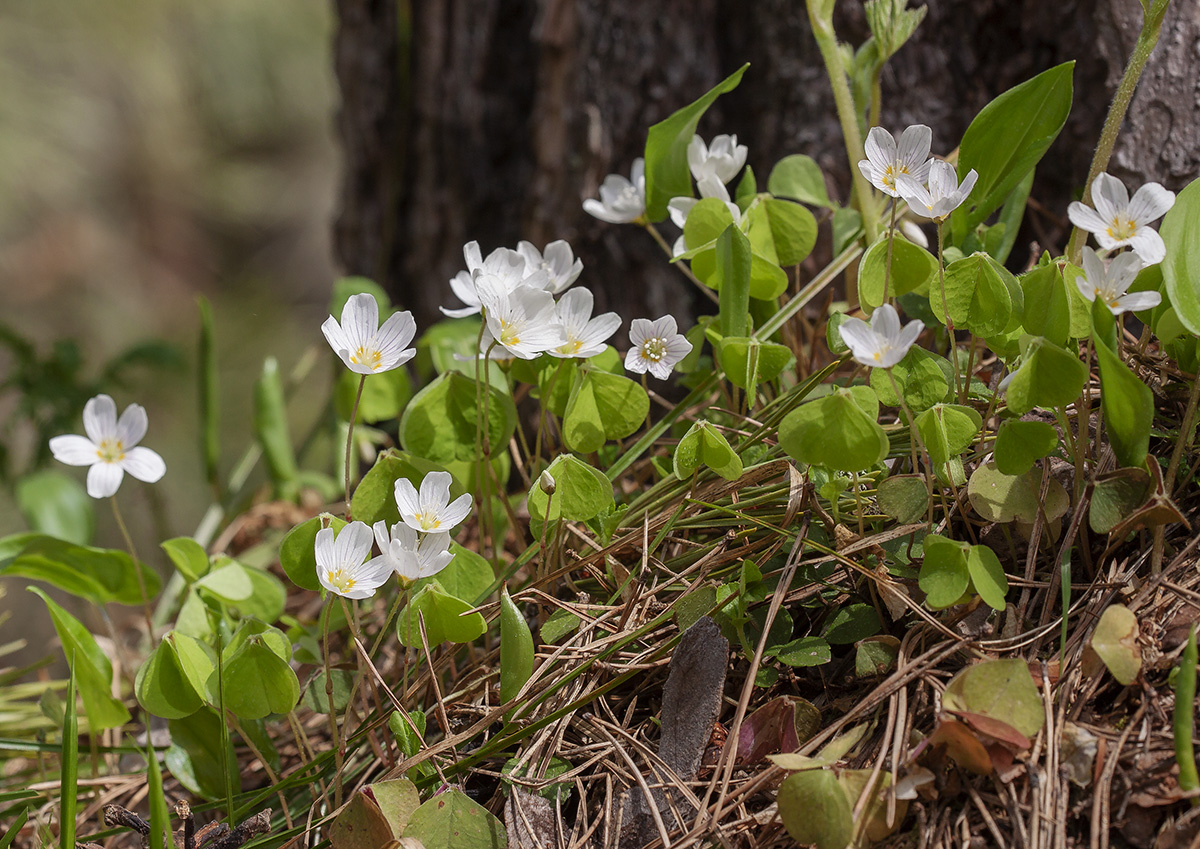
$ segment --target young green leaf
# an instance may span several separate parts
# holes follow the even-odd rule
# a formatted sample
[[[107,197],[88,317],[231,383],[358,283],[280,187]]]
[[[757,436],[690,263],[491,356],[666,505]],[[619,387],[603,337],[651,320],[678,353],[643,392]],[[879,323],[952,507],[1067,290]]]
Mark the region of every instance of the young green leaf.
[[[43,470],[18,478],[14,491],[16,503],[31,529],[46,535],[85,546],[91,541],[95,527],[95,517],[93,505],[84,488],[76,479],[56,470]]]
[[[1006,393],[1009,411],[1022,416],[1035,407],[1049,408],[1066,406],[1078,397],[1087,378],[1087,369],[1077,355],[1041,337],[1035,337],[1022,344],[1025,349],[1024,361],[1013,376]]]
[[[942,609],[958,603],[966,593],[970,582],[967,557],[970,546],[935,534],[930,534],[924,540],[924,557],[918,580],[919,586],[926,594],[926,603],[932,609]]]
[[[749,332],[749,285],[751,270],[751,254],[750,241],[732,222],[716,239],[716,277],[709,283],[719,289],[719,328],[723,336],[747,336]]]
[[[192,714],[205,703],[202,697],[203,690],[197,691],[184,671],[176,649],[173,633],[169,631],[138,671],[135,682],[135,690],[139,703],[154,716],[169,719],[181,718]]]
[[[779,427],[779,444],[789,456],[801,462],[823,466],[840,471],[857,471],[874,465],[887,455],[889,444],[886,434],[875,416],[868,415],[849,390],[839,389],[824,398],[802,405],[784,418]],[[857,387],[865,390],[874,399],[873,393],[868,387]]]
[[[900,400],[894,390],[892,379],[912,412],[921,412],[946,399],[951,384],[945,373],[950,369],[950,363],[918,346],[913,346],[901,361],[891,368],[891,380],[886,369],[871,369],[870,384],[884,405],[900,407]]]
[[[609,440],[623,438],[633,433],[644,423],[649,407],[649,397],[639,383],[624,377],[597,371],[588,371],[578,382],[567,408],[563,423],[563,438],[569,448],[580,453],[591,453],[597,451]]]
[[[974,169],[981,176],[967,201],[951,218],[955,244],[1002,204],[1010,193],[1042,157],[1062,128],[1070,110],[1073,96],[1072,77],[1074,62],[1067,62],[1052,68],[1005,92],[986,105],[972,121],[962,139],[958,162],[959,174]]]
[[[794,154],[785,157],[776,164],[769,175],[767,189],[773,196],[790,198],[812,206],[834,209],[834,205],[829,198],[824,177],[818,165],[811,157],[801,154]]]
[[[179,572],[189,584],[194,582],[205,575],[210,570],[210,559],[204,548],[195,540],[189,537],[181,537],[164,541],[160,546],[168,556]]]
[[[433,797],[414,811],[404,831],[405,838],[415,840],[427,847],[453,847],[457,849],[502,849],[506,844],[504,825],[484,808],[457,789],[451,789]]]
[[[222,763],[236,765],[236,757],[232,745],[227,743],[223,756],[221,723],[215,710],[201,709],[187,718],[171,720],[168,724],[172,743],[165,753],[165,764],[173,776],[193,795],[212,801],[225,798],[226,778]],[[240,787],[240,776],[234,765],[230,775],[235,793]]]
[[[255,386],[254,421],[254,430],[263,453],[276,496],[282,499],[291,499],[296,497],[299,491],[297,463],[289,431],[285,398],[277,361],[271,356],[264,361],[263,370]]]
[[[1007,475],[1021,475],[1029,471],[1036,461],[1050,454],[1059,445],[1057,432],[1051,424],[1045,422],[1009,420],[1002,423],[993,448],[995,464],[998,470]]]
[[[111,696],[112,680],[112,665],[87,628],[37,587],[26,588],[40,597],[48,608],[54,627],[68,659],[73,659],[72,666],[75,680],[87,715],[89,732],[94,734],[106,729],[120,727],[130,720],[130,714],[123,704]]]
[[[321,591],[321,586],[317,577],[315,554],[315,540],[317,532],[322,529],[322,517],[318,516],[296,525],[284,537],[280,546],[280,564],[291,581],[301,588],[314,592]],[[330,526],[338,533],[346,524],[345,520],[329,516]],[[395,521],[399,521],[398,511]]]
[[[1151,390],[1126,366],[1101,333],[1095,333],[1094,339],[1101,384],[1101,404],[1104,415],[1104,428],[1120,466],[1141,467],[1145,464],[1154,416],[1154,399]],[[1107,313],[1106,309],[1097,298],[1097,305]]]
[[[117,550],[83,546],[39,534],[22,534],[7,538],[15,550],[0,562],[0,575],[23,577],[46,582],[64,591],[99,604],[114,602],[126,605],[143,604],[142,585],[151,599],[156,596],[161,586],[158,574],[140,562],[135,563],[127,553]],[[142,573],[140,586],[136,569]]]
[[[649,129],[644,155],[645,165],[646,218],[653,223],[667,218],[667,204],[674,197],[692,197],[691,175],[687,161],[687,148],[693,137],[700,118],[718,96],[737,87],[748,65],[746,64],[691,104],[682,108]]]
[[[930,308],[939,321],[944,322],[948,305],[950,317],[956,327],[970,329],[975,335],[985,337],[1000,333],[1006,329],[1013,312],[1013,290],[1018,288],[1012,275],[990,256],[980,251],[949,264],[945,271],[945,300],[943,301],[941,284],[935,280],[929,287]]]
[[[986,604],[996,610],[1004,610],[1008,584],[1002,565],[994,552],[985,545],[972,545],[967,554],[967,567],[973,588]]]
[[[900,237],[895,237],[892,241],[891,275],[888,285],[889,296],[893,297],[916,290],[922,290],[927,284],[935,286],[938,269],[937,259],[926,250]],[[888,241],[885,233],[869,247],[859,264],[858,285],[858,297],[864,308],[871,312],[882,304],[885,281],[887,274]]]
[[[534,648],[530,628],[524,616],[504,588],[501,594],[500,697],[501,703],[507,703],[514,699],[532,674],[534,658]]]
[[[435,579],[417,591],[399,615],[397,625],[398,637],[403,645],[418,648],[422,646],[420,626],[420,619],[424,621],[426,637],[430,647],[446,642],[465,643],[473,641],[484,633],[487,627],[482,614],[473,611],[473,605],[455,597],[442,589]]]
[[[1162,263],[1162,275],[1169,301],[1183,326],[1193,334],[1200,335],[1200,245],[1195,234],[1200,231],[1200,180],[1194,180],[1177,195],[1174,206],[1166,214],[1159,229],[1166,248],[1166,256]]]
[[[741,477],[743,470],[742,462],[721,432],[705,421],[701,420],[694,423],[679,443],[674,454],[673,469],[675,476],[681,480],[689,480],[694,470],[702,466],[708,467],[727,480],[736,480]]]

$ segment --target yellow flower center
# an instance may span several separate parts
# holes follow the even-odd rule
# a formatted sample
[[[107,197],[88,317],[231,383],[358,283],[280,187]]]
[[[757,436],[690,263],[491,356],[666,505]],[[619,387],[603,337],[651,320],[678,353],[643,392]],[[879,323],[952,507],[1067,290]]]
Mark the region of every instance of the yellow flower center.
[[[502,345],[508,347],[520,344],[520,328],[515,324],[504,319],[501,319],[501,333],[499,339]]]
[[[122,440],[106,440],[102,441],[98,447],[97,455],[102,462],[114,463],[124,459],[125,455],[124,446]]]
[[[326,582],[333,587],[340,593],[344,594],[353,589],[356,584],[356,579],[344,569],[340,567],[339,568],[328,570],[326,574]]]
[[[642,343],[640,351],[640,358],[653,362],[658,362],[662,360],[666,353],[666,347],[665,340],[658,337],[653,337]]]
[[[364,346],[361,346],[355,350],[351,356],[351,362],[357,365],[363,365],[367,366],[373,370],[378,370],[381,366],[382,355],[378,349],[371,348],[369,349]]]
[[[1137,225],[1135,221],[1128,217],[1122,217],[1119,213],[1112,221],[1108,227],[1107,232],[1110,237],[1118,241],[1123,241],[1133,238],[1137,232]]]
[[[582,342],[577,339],[572,339],[557,349],[557,353],[568,354],[576,354],[582,349]]]
[[[441,521],[435,513],[425,512],[417,512],[414,517],[421,526],[422,530],[426,532],[433,531],[441,527]]]

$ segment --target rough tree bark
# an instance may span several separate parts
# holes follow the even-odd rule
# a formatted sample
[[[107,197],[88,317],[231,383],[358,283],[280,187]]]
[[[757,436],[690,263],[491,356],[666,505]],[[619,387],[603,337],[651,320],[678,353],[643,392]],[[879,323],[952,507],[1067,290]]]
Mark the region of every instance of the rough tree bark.
[[[526,238],[538,245],[565,237],[585,263],[583,282],[597,292],[597,309],[616,309],[627,318],[673,312],[686,324],[699,303],[684,277],[666,264],[649,236],[635,228],[604,225],[580,210],[608,172],[627,172],[650,127],[746,61],[753,63],[738,90],[720,100],[701,125],[701,133],[737,132],[760,176],[783,155],[803,151],[819,160],[838,199],[848,197],[849,174],[827,80],[800,0],[419,0],[337,0],[336,69],[344,98],[338,124],[345,151],[345,175],[335,245],[345,271],[380,280],[425,326],[437,318],[437,305],[455,303],[447,282],[463,265],[461,245],[475,238],[485,251]],[[934,127],[935,153],[949,153],[976,112],[996,94],[1059,62],[1075,59],[1075,103],[1068,125],[1044,161],[1014,262],[1024,262],[1030,240],[1055,249],[1064,247],[1066,205],[1083,186],[1098,132],[1142,19],[1138,0],[975,0],[969,3],[938,0],[911,42],[892,60],[884,80],[883,123],[894,130],[919,121]],[[1176,190],[1200,173],[1200,3],[1175,0],[1133,103],[1110,170],[1133,185],[1153,178]],[[837,21],[840,38],[859,44],[867,34],[861,3],[842,2]]]

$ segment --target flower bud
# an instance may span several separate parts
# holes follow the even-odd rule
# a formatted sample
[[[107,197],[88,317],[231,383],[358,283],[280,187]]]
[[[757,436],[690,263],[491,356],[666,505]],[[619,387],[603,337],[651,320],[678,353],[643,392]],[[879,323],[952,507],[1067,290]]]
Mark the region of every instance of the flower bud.
[[[538,483],[540,489],[547,495],[553,495],[556,489],[556,484],[554,479],[550,474],[548,470],[544,470],[540,475]]]

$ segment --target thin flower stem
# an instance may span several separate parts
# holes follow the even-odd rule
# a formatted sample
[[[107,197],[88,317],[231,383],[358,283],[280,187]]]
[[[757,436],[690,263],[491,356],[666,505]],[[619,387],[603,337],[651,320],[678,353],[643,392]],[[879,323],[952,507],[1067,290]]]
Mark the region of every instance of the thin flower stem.
[[[345,521],[351,521],[351,497],[350,486],[353,437],[356,418],[364,388],[367,375],[363,374],[361,376],[348,424],[347,442],[345,452],[344,484],[345,502]]]
[[[1133,95],[1149,58],[1158,42],[1165,13],[1171,0],[1154,0],[1148,5],[1144,3],[1144,21],[1109,109],[1088,174],[1082,201],[1086,206],[1091,204],[1091,186],[1096,177],[1106,169]],[[1072,232],[1066,254],[1075,265],[1080,263],[1087,233],[1076,226]]]
[[[540,463],[543,435],[547,421],[547,416],[551,414],[548,408],[548,403],[552,397],[555,385],[560,375],[569,361],[565,359],[560,361],[549,381],[545,390],[542,394],[541,402],[539,406],[538,428],[536,436],[533,457],[534,464],[531,470],[536,471],[536,466]]]
[[[409,648],[407,644],[402,642],[404,653],[404,658],[402,678],[402,687],[399,697],[402,703],[407,706],[408,702],[407,694],[408,690],[409,660]],[[403,596],[406,610],[409,606],[411,601],[411,585],[406,585],[403,592]],[[408,610],[409,616],[409,637],[411,637],[411,632],[412,612]]]
[[[330,612],[332,608],[331,599],[327,600],[322,612],[323,656],[325,677],[325,687],[328,710],[328,718],[335,756],[334,801],[335,807],[340,807],[342,803],[342,785],[340,779],[344,761],[344,745],[338,725],[337,716],[334,705],[329,643],[329,626]]]
[[[1164,481],[1166,492],[1170,495],[1184,454],[1193,444],[1198,405],[1200,405],[1200,377],[1192,381],[1192,389],[1179,432]]]
[[[890,280],[892,268],[893,250],[893,244],[896,225],[896,199],[892,198],[891,204],[890,223],[889,223],[884,285],[882,297],[882,303],[885,304],[889,303],[889,294]]]
[[[933,496],[932,478],[935,473],[933,467],[932,461],[924,445],[919,432],[915,424],[915,420],[895,380],[892,369],[888,367],[885,371],[902,410],[908,423],[912,439],[910,442],[911,458],[914,474],[919,473],[917,447],[926,458],[927,471],[925,475],[927,494],[929,505],[929,520],[932,524]]]
[[[953,322],[949,314],[949,307],[946,297],[945,283],[944,242],[944,221],[937,221],[938,265],[939,284],[944,312],[943,316],[950,347],[949,351],[955,383],[955,390],[964,404],[965,402],[965,394],[963,388],[957,354],[957,346]]]
[[[648,397],[651,394],[648,386],[648,374],[644,371],[641,376],[641,380],[642,386]],[[648,405],[646,417],[646,428],[648,432],[652,425],[652,405]]]
[[[682,261],[672,263],[714,304],[719,304],[719,297],[714,291],[704,284],[694,275],[689,266]],[[673,251],[654,225],[643,219],[642,225],[664,251],[669,259],[673,257]]]
[[[134,571],[143,603],[143,608],[147,629],[147,638],[153,645],[154,637],[153,614],[150,604],[150,600],[132,538],[124,521],[115,494],[110,499],[114,517],[132,559]]]
[[[388,613],[382,628],[378,633],[375,640],[370,649],[369,655],[373,660],[392,623],[399,611],[402,603],[406,595],[402,592],[397,594]]]

